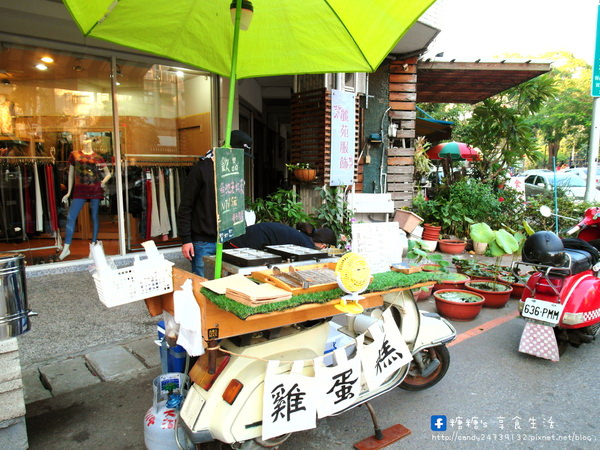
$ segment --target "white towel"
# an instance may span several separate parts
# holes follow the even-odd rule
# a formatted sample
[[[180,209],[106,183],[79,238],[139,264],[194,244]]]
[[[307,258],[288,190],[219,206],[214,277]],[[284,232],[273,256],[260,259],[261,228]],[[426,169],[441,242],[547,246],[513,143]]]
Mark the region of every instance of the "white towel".
[[[198,356],[204,354],[204,350],[203,341],[201,333],[201,320],[200,309],[193,294],[191,279],[187,279],[184,283],[181,290],[175,291],[173,295],[174,301],[174,319],[180,326],[177,344],[182,346],[190,356]]]

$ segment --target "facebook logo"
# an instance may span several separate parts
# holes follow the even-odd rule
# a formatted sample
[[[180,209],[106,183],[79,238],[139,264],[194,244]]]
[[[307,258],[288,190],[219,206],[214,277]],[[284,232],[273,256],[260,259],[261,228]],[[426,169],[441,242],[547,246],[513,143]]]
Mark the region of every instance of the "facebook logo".
[[[444,415],[432,415],[431,418],[431,430],[434,431],[446,431],[447,427],[447,417]]]

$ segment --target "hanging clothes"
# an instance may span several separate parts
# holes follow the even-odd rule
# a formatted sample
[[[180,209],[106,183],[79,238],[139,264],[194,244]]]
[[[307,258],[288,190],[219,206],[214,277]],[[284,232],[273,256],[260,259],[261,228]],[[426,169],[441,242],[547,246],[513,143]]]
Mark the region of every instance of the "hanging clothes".
[[[50,223],[50,231],[57,231],[59,227],[58,224],[58,217],[56,204],[55,185],[55,181],[54,177],[53,168],[50,164],[45,165],[46,181],[46,193],[49,213]]]
[[[160,226],[159,207],[157,197],[156,183],[156,179],[154,173],[154,171],[151,167],[150,171],[152,180],[151,189],[152,210],[151,219],[151,237],[157,236],[161,234]]]
[[[177,206],[175,202],[175,179],[176,169],[167,169],[168,173],[169,202],[169,213],[172,226],[172,231],[171,235],[173,239],[177,237],[176,214]]]
[[[43,212],[43,208],[41,190],[40,184],[37,164],[34,164],[33,167],[34,172],[35,194],[35,208],[36,206],[35,222],[36,226],[35,231],[38,232],[43,232],[44,227],[43,220],[44,222]]]
[[[27,240],[26,227],[25,210],[23,190],[23,180],[21,170],[21,168],[17,166],[18,189],[19,201],[20,212],[21,226],[21,235],[23,241]]]
[[[146,205],[146,221],[145,236],[145,240],[150,240],[152,235],[152,215],[154,206],[152,200],[152,184],[153,186],[151,171],[148,170],[144,172],[145,177]]]
[[[29,166],[25,165],[23,168],[24,191],[23,193],[25,205],[25,230],[26,234],[30,235],[35,232],[35,227],[33,215],[33,210],[32,205],[33,201],[31,197],[32,195],[31,184],[32,186],[32,172]]]
[[[159,214],[159,227],[160,231],[159,234],[167,238],[171,228],[169,217],[169,213],[167,205],[166,194],[165,178],[163,170],[160,167],[158,170],[158,200],[159,206],[158,210]]]

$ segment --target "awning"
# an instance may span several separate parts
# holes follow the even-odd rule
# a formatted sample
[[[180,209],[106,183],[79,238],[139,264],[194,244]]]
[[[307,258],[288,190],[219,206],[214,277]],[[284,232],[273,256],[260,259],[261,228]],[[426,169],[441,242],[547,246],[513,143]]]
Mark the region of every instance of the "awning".
[[[493,62],[460,62],[453,60],[446,61],[425,59],[418,62],[417,69],[417,103],[463,103],[474,104],[524,82],[550,71],[551,67],[551,62],[516,61],[510,61],[506,60]]]

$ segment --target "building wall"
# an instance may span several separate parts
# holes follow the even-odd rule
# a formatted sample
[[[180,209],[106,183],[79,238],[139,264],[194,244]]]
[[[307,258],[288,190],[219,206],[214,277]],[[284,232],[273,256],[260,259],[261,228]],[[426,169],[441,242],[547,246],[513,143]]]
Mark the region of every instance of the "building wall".
[[[416,112],[417,56],[403,60],[397,60],[390,63],[389,72],[389,104],[390,110],[389,114],[391,122],[394,127],[394,132],[390,139],[390,145],[387,156],[388,171],[387,184],[387,191],[391,193],[395,209],[412,205],[414,168],[414,149]]]

